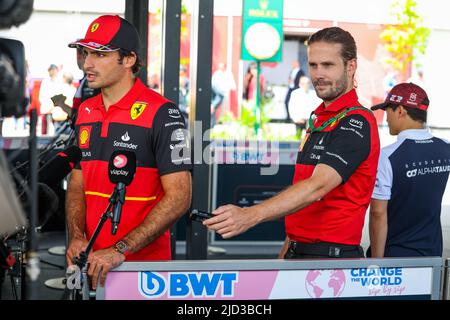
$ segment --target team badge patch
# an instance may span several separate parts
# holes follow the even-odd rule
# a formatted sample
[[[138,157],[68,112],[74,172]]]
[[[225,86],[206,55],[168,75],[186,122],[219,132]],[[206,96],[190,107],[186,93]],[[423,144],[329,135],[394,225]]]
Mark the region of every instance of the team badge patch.
[[[136,120],[143,112],[147,106],[147,103],[143,102],[137,102],[133,104],[131,108],[130,113],[132,120]]]
[[[90,137],[91,133],[91,127],[89,126],[84,126],[80,128],[79,141],[79,147],[82,148],[89,148]]]
[[[95,32],[98,28],[99,27],[99,23],[94,23],[92,26],[90,32],[91,30],[91,33]]]

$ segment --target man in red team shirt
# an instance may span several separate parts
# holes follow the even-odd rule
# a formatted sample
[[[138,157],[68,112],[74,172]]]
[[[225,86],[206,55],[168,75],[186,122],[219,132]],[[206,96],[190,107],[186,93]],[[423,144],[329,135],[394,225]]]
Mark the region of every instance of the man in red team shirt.
[[[365,215],[374,185],[380,148],[377,124],[372,112],[360,105],[354,86],[354,78],[357,67],[357,51],[355,42],[350,33],[337,27],[322,29],[309,38],[308,56],[311,78],[318,97],[324,102],[312,113],[307,134],[299,150],[292,186],[270,199],[260,204],[245,208],[240,208],[233,205],[221,206],[213,212],[216,216],[203,222],[206,226],[227,238],[235,236],[262,222],[284,217],[287,237],[279,257],[288,258],[355,258],[364,256],[360,243]]]
[[[183,117],[175,105],[154,91],[149,89],[135,76],[140,66],[138,55],[140,44],[139,36],[133,25],[119,16],[106,15],[98,18],[91,23],[84,38],[71,44],[82,47],[85,58],[84,69],[90,89],[101,89],[101,93],[83,102],[79,108],[75,129],[78,145],[82,151],[82,159],[79,166],[73,170],[67,190],[66,209],[69,243],[67,254],[68,265],[84,250],[109,202],[109,198],[115,187],[108,178],[108,163],[112,153],[118,150],[135,152],[137,160],[136,173],[132,182],[127,187],[119,228],[115,235],[111,235],[111,221],[107,221],[97,239],[88,260],[88,274],[92,280],[92,288],[96,288],[98,279],[103,286],[108,271],[125,261],[146,260],[171,260],[169,229],[189,207],[191,196],[190,152],[181,159],[173,156],[174,151],[186,149],[188,137],[185,130]]]

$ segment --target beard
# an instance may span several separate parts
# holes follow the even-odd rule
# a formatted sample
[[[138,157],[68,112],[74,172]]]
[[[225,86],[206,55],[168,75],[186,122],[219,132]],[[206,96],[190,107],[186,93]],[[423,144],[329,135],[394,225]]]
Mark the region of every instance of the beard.
[[[333,83],[333,81],[319,80],[313,81],[313,83],[317,96],[325,102],[331,102],[335,100],[343,94],[344,94],[348,86],[347,71],[344,71],[343,75]],[[319,91],[315,88],[319,85],[326,85],[330,87],[324,91]]]

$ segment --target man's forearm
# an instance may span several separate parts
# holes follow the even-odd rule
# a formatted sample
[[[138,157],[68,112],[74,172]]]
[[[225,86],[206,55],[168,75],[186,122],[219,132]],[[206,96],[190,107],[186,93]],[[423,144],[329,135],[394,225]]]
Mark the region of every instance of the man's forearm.
[[[297,211],[316,201],[319,197],[314,197],[316,190],[311,187],[308,182],[302,181],[286,189],[274,197],[267,200],[260,204],[251,207],[252,209],[257,211],[261,219],[258,223],[271,220],[278,219]]]
[[[380,258],[384,257],[384,253],[386,242],[388,225],[387,224],[387,215],[381,214],[375,214],[371,212],[370,217],[369,225],[369,229],[371,252],[371,256]]]
[[[225,238],[229,238],[242,233],[262,222],[278,219],[295,212],[319,200],[332,190],[342,183],[342,178],[334,168],[324,164],[320,164],[316,166],[311,177],[305,180],[299,182],[260,204],[245,208],[241,208],[233,205],[225,205],[220,207],[213,211],[214,217],[203,221],[204,225],[217,232]]]
[[[269,199],[258,205],[253,206],[251,209],[256,211],[260,221],[257,223],[278,219],[297,211],[319,200],[336,187],[342,182],[341,177],[330,167],[327,166],[320,169],[322,170],[312,177],[308,179],[299,182],[288,188],[272,198]]]
[[[180,194],[174,195],[165,195],[155,206],[140,225],[129,233],[124,239],[130,247],[130,251],[134,253],[142,249],[159,237],[167,230],[188,210],[190,202],[190,194],[180,195],[182,192]]]
[[[131,252],[136,252],[142,249],[155,240],[165,232],[188,210],[191,200],[191,190],[190,173],[189,175],[189,179],[181,180],[179,182],[176,191],[166,192],[162,199],[155,206],[140,225],[125,236],[124,239],[129,246]]]
[[[76,237],[79,238],[84,238],[86,218],[86,211],[85,198],[84,191],[77,186],[70,182],[68,188],[66,195],[66,220],[69,237],[69,241]]]

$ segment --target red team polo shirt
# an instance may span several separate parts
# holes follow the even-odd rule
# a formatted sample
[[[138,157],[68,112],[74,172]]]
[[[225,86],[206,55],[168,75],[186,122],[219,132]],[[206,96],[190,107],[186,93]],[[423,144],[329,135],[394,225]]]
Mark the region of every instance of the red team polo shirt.
[[[78,139],[78,145],[82,151],[82,159],[80,163],[83,175],[86,201],[86,232],[89,240],[108,205],[109,198],[115,187],[109,180],[108,171],[108,163],[113,152],[117,150],[127,150],[135,153],[137,160],[136,174],[132,182],[126,189],[126,197],[117,234],[112,236],[110,219],[106,222],[94,246],[94,250],[104,249],[112,246],[143,222],[154,206],[160,201],[164,194],[160,179],[161,175],[181,171],[190,170],[190,152],[188,148],[188,137],[180,111],[175,105],[154,91],[147,88],[138,78],[131,90],[118,102],[105,111],[101,94],[85,101],[80,107],[75,129]],[[127,256],[126,260],[166,260],[171,258],[169,230],[139,252]]]
[[[292,240],[305,243],[328,242],[352,245],[360,245],[366,211],[368,207],[374,186],[380,149],[378,130],[376,120],[372,113],[368,109],[362,108],[354,89],[336,100],[326,108],[323,103],[315,110],[312,116],[314,127],[318,128],[331,118],[341,115],[322,130],[311,133],[311,127],[307,132],[306,140],[300,148],[297,159],[294,176],[293,183],[307,179],[311,176],[316,165],[322,163],[334,168],[344,181],[320,200],[301,210],[286,217],[285,221],[287,236]],[[352,107],[361,107],[343,115],[342,112]]]

